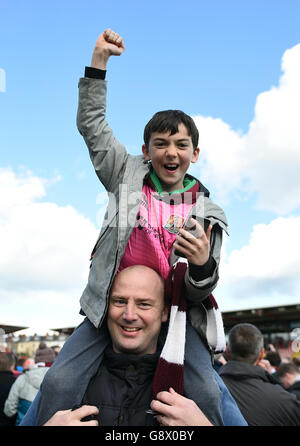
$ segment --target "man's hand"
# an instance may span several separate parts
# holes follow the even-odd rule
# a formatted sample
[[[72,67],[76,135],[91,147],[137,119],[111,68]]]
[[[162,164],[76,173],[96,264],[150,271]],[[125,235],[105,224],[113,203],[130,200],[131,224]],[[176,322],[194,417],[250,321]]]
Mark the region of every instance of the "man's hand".
[[[85,405],[73,411],[71,410],[65,410],[56,412],[43,426],[98,426],[98,420],[85,421],[81,421],[81,419],[91,415],[97,415],[99,412],[98,408],[94,406],[89,406]]]
[[[101,34],[97,40],[94,50],[92,58],[91,66],[99,69],[106,70],[107,62],[110,56],[114,55],[115,56],[120,56],[124,52],[125,48],[124,43],[122,37],[113,31],[108,29]]]
[[[193,400],[191,400],[175,392],[171,387],[167,393],[167,391],[159,392],[156,397],[158,399],[152,401],[150,405],[151,409],[161,414],[156,417],[157,421],[162,425],[167,426],[213,426]]]
[[[195,265],[204,265],[208,261],[210,253],[210,237],[212,229],[212,225],[209,226],[206,233],[198,221],[192,218],[191,223],[195,225],[195,229],[191,232],[181,228],[177,237],[174,243],[174,248],[184,254],[189,262]]]
[[[272,368],[272,367],[269,361],[265,359],[261,359],[256,365],[262,368],[270,374],[272,374],[273,373]]]

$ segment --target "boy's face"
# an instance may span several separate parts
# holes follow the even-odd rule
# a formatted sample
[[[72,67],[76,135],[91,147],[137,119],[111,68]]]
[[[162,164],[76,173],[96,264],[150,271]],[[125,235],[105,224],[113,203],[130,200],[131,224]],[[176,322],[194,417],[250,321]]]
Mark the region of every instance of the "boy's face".
[[[191,138],[185,125],[181,123],[178,127],[178,131],[175,135],[170,135],[170,132],[164,133],[155,132],[151,134],[148,150],[144,144],[142,148],[143,153],[146,160],[151,160],[153,168],[159,178],[164,191],[170,192],[183,188],[183,179],[191,163],[195,163],[197,160],[201,149],[197,148],[194,150]]]

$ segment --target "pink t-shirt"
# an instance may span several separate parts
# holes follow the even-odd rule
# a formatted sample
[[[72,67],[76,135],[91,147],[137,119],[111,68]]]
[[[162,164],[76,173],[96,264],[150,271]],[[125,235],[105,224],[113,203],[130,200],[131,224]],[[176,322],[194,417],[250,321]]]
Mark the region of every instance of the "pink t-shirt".
[[[142,192],[142,197],[135,227],[132,232],[119,266],[119,271],[127,267],[134,265],[144,265],[156,270],[165,280],[170,270],[169,258],[178,230],[181,228],[193,205],[191,202],[184,203],[185,200],[175,200],[179,204],[172,204],[162,199],[148,184],[144,184]]]

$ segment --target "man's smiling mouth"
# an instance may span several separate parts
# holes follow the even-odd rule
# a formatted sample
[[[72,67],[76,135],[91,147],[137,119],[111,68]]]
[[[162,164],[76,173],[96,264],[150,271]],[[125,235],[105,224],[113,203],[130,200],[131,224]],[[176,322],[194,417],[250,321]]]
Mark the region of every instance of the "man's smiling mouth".
[[[121,327],[124,331],[131,332],[136,332],[140,330],[140,328],[134,327],[129,327],[121,326]]]

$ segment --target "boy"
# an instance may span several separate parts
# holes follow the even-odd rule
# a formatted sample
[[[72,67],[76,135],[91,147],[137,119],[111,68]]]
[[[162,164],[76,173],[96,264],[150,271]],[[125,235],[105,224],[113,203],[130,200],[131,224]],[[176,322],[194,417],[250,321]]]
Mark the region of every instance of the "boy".
[[[165,279],[171,306],[169,328],[154,386],[154,395],[175,380],[174,387],[183,393],[183,369],[185,374],[184,395],[194,400],[212,422],[217,425],[222,424],[220,390],[215,380],[210,355],[213,351],[224,348],[224,336],[221,318],[211,293],[218,281],[218,268],[223,230],[228,231],[225,213],[208,199],[208,190],[198,181],[185,173],[191,162],[196,162],[199,155],[198,132],[193,120],[182,112],[174,111],[161,112],[155,115],[146,126],[144,134],[145,143],[142,148],[143,156],[130,156],[124,146],[115,139],[105,119],[106,85],[105,77],[107,61],[111,55],[121,55],[125,49],[122,38],[111,30],[107,30],[98,38],[93,55],[91,67],[86,68],[86,74],[79,84],[79,105],[77,119],[78,129],[85,139],[96,173],[109,194],[109,204],[101,232],[92,253],[92,260],[88,283],[80,300],[82,312],[88,317],[77,329],[65,345],[42,385],[37,424],[43,424],[58,410],[80,405],[89,380],[97,371],[108,340],[106,331],[102,326],[106,314],[110,287],[117,272],[133,264],[141,264],[153,268]],[[182,227],[191,215],[198,217],[189,221],[194,227],[194,236]],[[189,303],[188,314],[191,323],[185,324],[186,297]],[[205,232],[200,222],[209,218],[210,225]],[[175,252],[186,258],[183,263]],[[191,324],[195,327],[204,341],[203,343]]]

